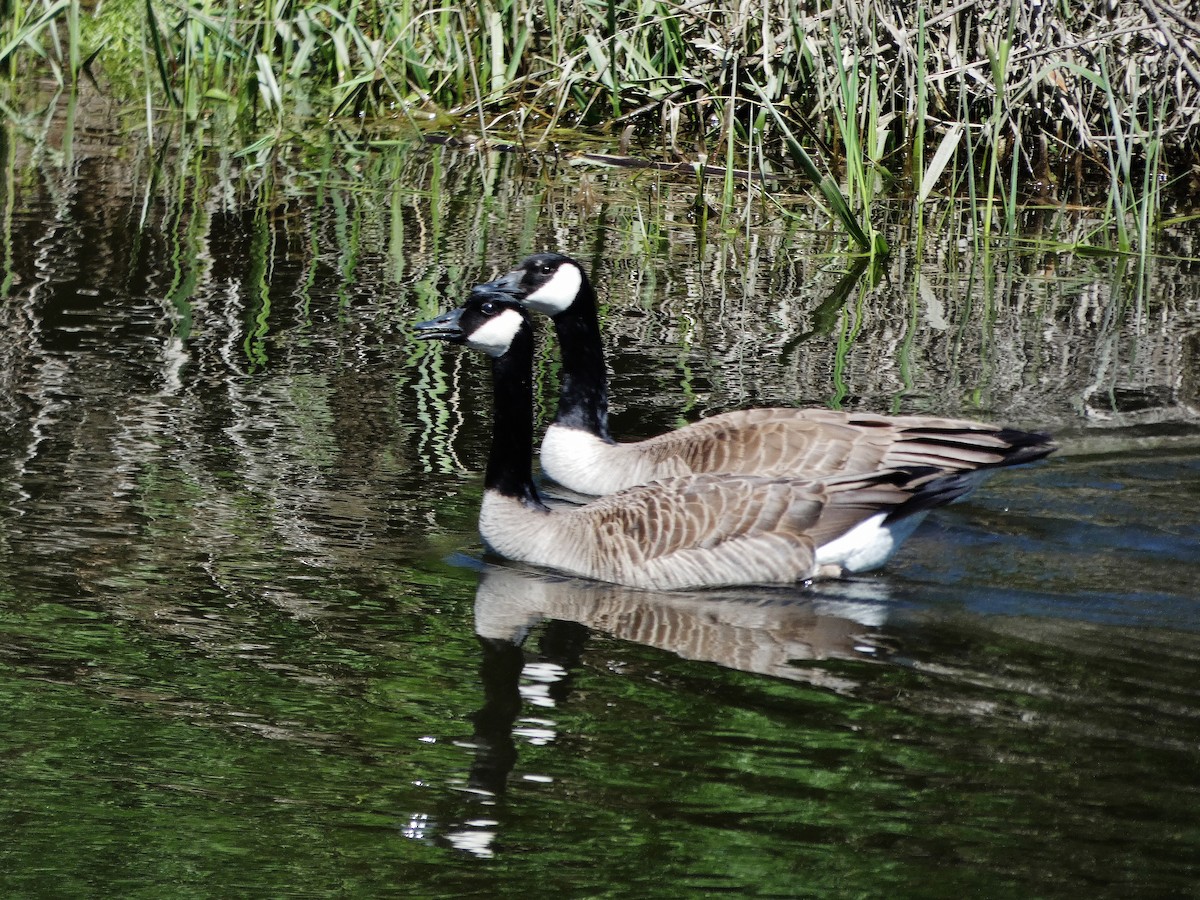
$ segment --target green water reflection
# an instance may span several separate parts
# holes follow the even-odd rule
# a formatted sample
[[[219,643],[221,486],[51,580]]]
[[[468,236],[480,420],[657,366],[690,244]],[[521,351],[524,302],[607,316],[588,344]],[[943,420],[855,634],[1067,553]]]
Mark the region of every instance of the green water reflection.
[[[216,148],[181,145],[159,162],[102,146],[57,165],[7,132],[0,296],[0,888],[6,896],[585,896],[1188,896],[1196,884],[1200,779],[1200,642],[1198,487],[1196,232],[1176,228],[1147,267],[1055,252],[973,254],[955,215],[938,240],[903,241],[884,276],[850,283],[817,218],[789,220],[756,205],[736,234],[697,233],[694,184],[651,173],[556,168],[552,160],[411,144],[302,145],[260,166]],[[805,590],[697,595],[637,594],[480,561],[474,525],[488,431],[486,369],[460,352],[414,345],[407,328],[534,248],[568,248],[596,268],[613,371],[614,433],[638,437],[717,410],[762,403],[814,403],[985,416],[1058,430],[1065,452],[1045,466],[996,478],[971,501],[933,518],[882,576]],[[549,341],[539,355],[543,411],[552,407],[557,363]]]

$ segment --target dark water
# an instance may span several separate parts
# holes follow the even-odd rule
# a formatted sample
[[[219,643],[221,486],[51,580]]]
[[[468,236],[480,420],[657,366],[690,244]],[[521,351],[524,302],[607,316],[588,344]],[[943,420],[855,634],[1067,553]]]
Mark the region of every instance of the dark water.
[[[129,147],[102,146],[63,160],[7,133],[0,281],[0,890],[6,896],[737,896],[1194,897],[1200,873],[1200,436],[1196,415],[1200,278],[1193,231],[1167,231],[1161,257],[1143,261],[1033,251],[978,253],[950,226],[922,244],[896,225],[896,256],[882,281],[833,293],[846,268],[804,203],[795,222],[764,206],[722,227],[700,227],[693,184],[641,173],[580,170],[536,158],[410,146],[301,147],[267,163],[182,144],[157,171]],[[488,430],[486,369],[473,356],[412,343],[406,329],[534,248],[567,249],[594,265],[605,294],[618,434],[639,436],[718,410],[758,403],[809,403],[973,415],[1057,430],[1065,450],[1046,465],[997,477],[968,502],[931,517],[884,574],[806,589],[661,596],[531,573],[480,559],[474,523]],[[552,404],[556,357],[549,342],[540,358],[547,409]],[[1044,227],[1088,229],[1066,218]]]

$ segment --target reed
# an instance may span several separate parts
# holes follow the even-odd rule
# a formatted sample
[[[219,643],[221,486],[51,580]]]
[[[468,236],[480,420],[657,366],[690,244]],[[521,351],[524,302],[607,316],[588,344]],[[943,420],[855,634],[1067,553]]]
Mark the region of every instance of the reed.
[[[0,72],[12,77],[17,74],[22,56],[35,56],[60,85],[77,77],[83,65],[81,50],[79,0],[34,0],[30,3],[19,0],[6,0],[0,4]]]
[[[1200,163],[1200,27],[1161,0],[1114,0],[1107,4],[1007,4],[996,1],[830,4],[825,0],[770,0],[761,4],[667,0],[485,0],[459,8],[419,0],[355,0],[339,5],[261,0],[114,0],[92,7],[84,0],[6,0],[9,15],[0,18],[0,66],[10,77],[47,70],[64,85],[91,71],[111,93],[145,107],[147,120],[172,107],[189,123],[222,116],[261,136],[296,117],[360,117],[379,127],[396,118],[429,130],[538,145],[561,138],[561,127],[605,133],[624,151],[710,164],[721,159],[723,203],[730,208],[736,189],[734,169],[778,178],[799,165],[795,145],[820,162],[814,184],[825,198],[830,177],[844,199],[870,246],[872,206],[879,195],[911,196],[919,206],[934,197],[965,194],[978,206],[981,235],[1017,228],[1017,206],[1029,201],[1093,203],[1110,209],[1116,250],[1148,240],[1163,178]],[[844,224],[839,202],[827,201]]]

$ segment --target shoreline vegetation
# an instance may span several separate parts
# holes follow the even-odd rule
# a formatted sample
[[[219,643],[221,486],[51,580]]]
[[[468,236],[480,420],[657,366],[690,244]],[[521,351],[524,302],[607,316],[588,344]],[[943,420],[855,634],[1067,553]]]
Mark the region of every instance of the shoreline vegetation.
[[[286,138],[297,121],[361,123],[382,129],[410,124],[426,136],[456,141],[513,144],[536,152],[598,133],[608,142],[596,161],[678,166],[719,180],[724,210],[785,178],[802,175],[861,251],[887,252],[871,224],[873,203],[901,198],[920,208],[931,197],[953,197],[977,209],[981,233],[1013,232],[1022,206],[1086,206],[1104,211],[1106,226],[1094,243],[1111,251],[1147,253],[1163,223],[1195,218],[1200,190],[1200,2],[1123,0],[1086,4],[938,0],[931,4],[783,2],[756,4],[602,0],[533,4],[520,0],[483,0],[469,7],[423,5],[420,0],[339,4],[217,0],[0,0],[0,76],[9,81],[0,110],[9,119],[36,115],[29,86],[42,78],[65,90],[86,79],[123,108],[138,111],[140,129],[160,144],[166,122],[226,135],[259,149]]]

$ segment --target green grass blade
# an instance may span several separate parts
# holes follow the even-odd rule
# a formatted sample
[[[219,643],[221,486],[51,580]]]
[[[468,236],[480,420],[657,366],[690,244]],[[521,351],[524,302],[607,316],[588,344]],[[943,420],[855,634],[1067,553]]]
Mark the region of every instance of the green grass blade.
[[[839,187],[830,176],[822,174],[815,162],[799,142],[788,125],[784,117],[758,86],[754,84],[765,107],[771,114],[780,132],[790,156],[821,192],[838,219],[863,250],[873,251],[875,244],[854,216],[844,195]]]
[[[146,17],[145,28],[149,31],[154,52],[154,57],[164,90],[171,104],[177,108],[182,104],[172,85],[167,65],[167,54],[162,42],[162,36],[160,26],[153,5],[153,0],[145,0]]]

